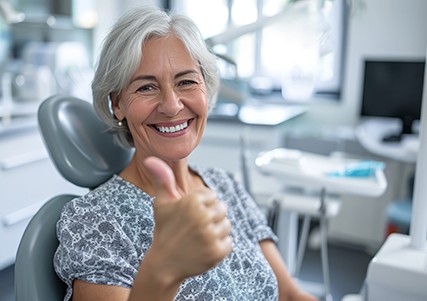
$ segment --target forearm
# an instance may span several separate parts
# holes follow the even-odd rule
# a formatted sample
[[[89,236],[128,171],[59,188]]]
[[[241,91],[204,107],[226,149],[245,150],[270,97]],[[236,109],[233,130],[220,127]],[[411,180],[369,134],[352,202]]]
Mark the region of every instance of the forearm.
[[[158,257],[154,253],[149,251],[145,256],[140,266],[131,291],[129,297],[128,301],[165,301],[174,300],[180,286],[183,280],[179,280]]]

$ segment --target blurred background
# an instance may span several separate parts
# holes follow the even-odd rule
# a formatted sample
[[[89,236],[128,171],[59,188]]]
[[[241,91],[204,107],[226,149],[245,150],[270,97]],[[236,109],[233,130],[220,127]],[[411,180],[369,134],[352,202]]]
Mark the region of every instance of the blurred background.
[[[282,190],[287,179],[262,175],[254,164],[260,151],[282,147],[328,156],[375,160],[384,162],[388,185],[383,195],[375,197],[347,194],[341,195],[340,210],[328,223],[328,242],[331,248],[331,272],[333,295],[337,300],[347,293],[358,291],[362,285],[368,263],[392,231],[408,233],[408,223],[401,223],[401,213],[410,217],[410,205],[418,145],[418,132],[427,40],[427,1],[419,0],[182,0],[0,0],[0,192],[0,300],[13,300],[13,264],[19,240],[30,218],[50,196],[60,193],[85,193],[82,189],[65,182],[52,165],[37,129],[36,112],[40,103],[52,94],[63,93],[91,101],[90,87],[93,71],[103,38],[116,19],[125,11],[137,5],[150,4],[187,14],[198,24],[208,45],[219,58],[221,85],[218,102],[209,118],[205,136],[200,146],[191,158],[192,163],[227,168],[244,182],[257,202],[268,208],[271,195]],[[322,282],[317,224],[314,220],[301,277]],[[405,211],[391,208],[395,201],[405,201]],[[403,97],[397,98],[393,87],[406,91]],[[390,144],[391,134],[396,134],[395,144]],[[389,211],[397,210],[398,218]]]

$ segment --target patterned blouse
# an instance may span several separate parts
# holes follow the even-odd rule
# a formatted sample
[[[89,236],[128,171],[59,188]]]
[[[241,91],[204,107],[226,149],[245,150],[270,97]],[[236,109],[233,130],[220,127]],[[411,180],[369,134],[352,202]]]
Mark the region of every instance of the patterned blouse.
[[[60,278],[67,284],[67,292],[64,300],[71,300],[73,280],[77,278],[86,282],[119,286],[131,288],[140,264],[151,245],[153,237],[154,225],[152,202],[153,198],[129,182],[115,174],[110,180],[85,195],[67,203],[57,224],[57,235],[60,243],[54,258],[55,269]],[[265,216],[232,175],[219,169],[194,167],[194,169],[201,177],[206,185],[217,193],[218,199],[226,203],[228,208],[228,217],[232,224],[233,249],[231,253],[219,264],[205,273],[186,279],[181,285],[175,300],[213,300],[241,301],[250,300],[259,301],[278,300],[278,288],[274,273],[262,253],[259,241],[267,239],[278,240],[267,224]]]

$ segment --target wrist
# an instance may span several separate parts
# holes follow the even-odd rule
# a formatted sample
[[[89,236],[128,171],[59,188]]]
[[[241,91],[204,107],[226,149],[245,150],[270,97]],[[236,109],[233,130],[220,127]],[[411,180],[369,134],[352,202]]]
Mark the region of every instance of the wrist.
[[[178,277],[171,267],[159,252],[153,251],[150,249],[143,258],[133,285],[132,292],[140,292],[135,295],[143,296],[148,300],[174,300],[174,299],[179,288],[184,279]]]

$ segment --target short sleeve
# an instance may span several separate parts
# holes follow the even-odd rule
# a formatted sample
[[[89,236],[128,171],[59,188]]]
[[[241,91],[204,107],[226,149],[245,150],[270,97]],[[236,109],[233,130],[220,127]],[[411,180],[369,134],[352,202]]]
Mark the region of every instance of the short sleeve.
[[[253,242],[259,242],[263,240],[272,240],[275,242],[279,241],[277,237],[268,225],[266,216],[253,199],[231,172],[216,168],[209,168],[200,170],[204,180],[208,187],[216,191],[220,200],[224,201],[228,207],[230,220],[238,230],[235,235],[243,234],[245,237]]]
[[[92,283],[114,285],[126,287],[131,287],[138,265],[138,255],[132,243],[115,218],[114,213],[101,206],[91,206],[77,199],[66,205],[57,224],[57,235],[59,242],[59,246],[55,254],[54,261],[55,270],[60,278],[66,283],[68,288],[65,300],[69,299],[72,294],[72,284],[74,279],[78,279]]]

